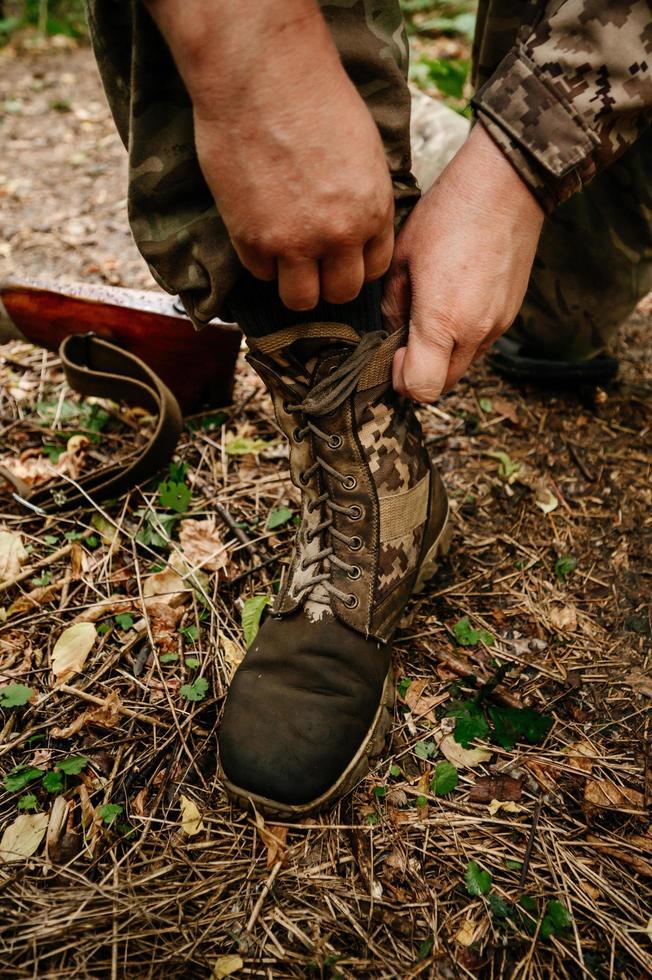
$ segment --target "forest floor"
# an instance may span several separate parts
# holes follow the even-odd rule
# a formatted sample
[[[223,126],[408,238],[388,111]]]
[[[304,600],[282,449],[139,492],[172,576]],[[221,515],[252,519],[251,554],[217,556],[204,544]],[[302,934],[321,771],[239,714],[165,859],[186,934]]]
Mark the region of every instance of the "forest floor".
[[[621,330],[616,346],[621,379],[607,390],[546,393],[506,384],[482,362],[447,396],[419,413],[451,498],[454,526],[453,550],[396,640],[399,695],[391,745],[370,774],[333,812],[289,826],[271,825],[230,805],[215,774],[216,728],[226,688],[245,647],[240,615],[254,597],[271,595],[290,550],[297,495],[288,478],[286,453],[260,380],[242,362],[232,408],[189,419],[170,478],[187,489],[173,503],[155,480],[109,506],[43,519],[0,497],[0,828],[0,977],[377,977],[642,978],[652,975],[652,872],[650,711],[652,704],[651,586],[652,582],[652,305],[648,299]],[[152,281],[130,238],[126,217],[124,152],[111,123],[89,49],[61,39],[40,48],[9,46],[0,52],[0,276],[40,275],[144,288]],[[56,469],[71,478],[128,450],[149,420],[125,407],[79,401],[65,386],[57,357],[15,341],[0,349],[0,463],[35,484]],[[450,737],[453,709],[483,718],[470,750]],[[217,500],[255,543],[256,558],[214,514]],[[61,643],[69,644],[76,672],[62,668]],[[7,861],[11,840],[25,858]],[[525,731],[523,704],[535,710]]]

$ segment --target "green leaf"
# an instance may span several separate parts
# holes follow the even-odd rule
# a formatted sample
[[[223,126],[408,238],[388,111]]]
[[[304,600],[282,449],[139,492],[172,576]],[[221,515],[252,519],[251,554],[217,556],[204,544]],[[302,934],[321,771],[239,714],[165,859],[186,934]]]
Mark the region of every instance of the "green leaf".
[[[487,398],[479,398],[479,405],[482,411],[487,414],[491,412],[493,407],[491,399]]]
[[[383,799],[387,796],[387,791],[386,787],[382,786],[376,786],[373,791],[375,796],[379,799]]]
[[[508,918],[512,913],[512,909],[509,903],[494,893],[488,894],[488,902],[494,916],[498,918]]]
[[[168,480],[161,483],[158,488],[159,500],[160,506],[166,509],[172,510],[176,513],[183,513],[188,510],[191,498],[191,491],[187,484]]]
[[[134,624],[134,620],[130,613],[121,613],[114,616],[115,621],[120,628],[124,630],[129,630],[133,628]]]
[[[21,790],[31,782],[43,775],[44,770],[27,765],[17,767],[4,777],[3,784],[4,788],[9,792],[16,792]]]
[[[185,637],[188,641],[193,642],[197,640],[199,636],[199,628],[195,625],[191,625],[186,627],[185,627],[180,630],[181,635]]]
[[[436,17],[427,19],[419,22],[418,29],[420,33],[424,32],[435,31],[439,33],[452,34],[462,34],[472,40],[475,28],[475,14],[471,12],[462,12],[453,17]]]
[[[472,627],[469,618],[465,616],[461,619],[453,626],[453,630],[457,643],[462,646],[474,646],[481,642],[488,646],[494,645],[494,637],[487,631],[483,629],[476,629]]]
[[[293,517],[293,511],[289,508],[285,506],[272,510],[269,515],[266,526],[267,530],[272,530],[285,524]]]
[[[437,751],[437,747],[434,741],[421,740],[414,745],[413,749],[414,753],[419,759],[426,760],[434,756]]]
[[[400,697],[404,699],[408,689],[412,681],[410,678],[403,678],[400,682],[398,686],[398,692]]]
[[[499,474],[503,479],[508,480],[521,469],[521,464],[512,460],[507,453],[499,451],[487,451],[483,454],[499,461]]]
[[[542,741],[551,729],[553,721],[550,717],[539,713],[530,708],[517,708],[495,705],[489,705],[489,713],[495,729],[492,740],[510,751],[518,741],[526,741],[533,745]]]
[[[392,764],[390,768],[390,776],[393,778],[397,778],[402,775],[402,771],[400,767],[396,764]]]
[[[481,870],[478,864],[474,861],[470,861],[467,866],[465,877],[466,890],[470,896],[480,896],[488,894],[492,885],[492,877],[487,871]]]
[[[419,947],[417,957],[417,961],[421,961],[427,959],[430,955],[432,951],[434,944],[434,940],[431,938],[421,942]]]
[[[461,100],[464,96],[464,88],[469,70],[469,60],[441,59],[434,59],[423,55],[410,66],[410,79],[423,87],[434,86],[443,94]]]
[[[47,534],[43,536],[43,540],[44,544],[52,547],[57,545],[59,541],[58,537],[54,535]]]
[[[178,653],[172,652],[160,655],[159,659],[161,664],[172,663],[178,661],[179,657]]]
[[[169,463],[168,472],[168,479],[173,482],[178,483],[183,483],[188,471],[188,464],[182,461],[173,461]]]
[[[4,708],[24,706],[30,699],[34,693],[33,689],[25,685],[21,684],[11,683],[0,690],[0,707]]]
[[[181,695],[188,700],[195,702],[203,700],[209,687],[209,681],[204,677],[198,677],[190,684],[183,685],[180,689]]]
[[[68,775],[79,775],[86,766],[89,761],[87,757],[81,756],[71,756],[56,764],[55,769]]]
[[[378,824],[379,820],[378,814],[374,813],[368,813],[365,819],[365,822],[370,825],[374,825]]]
[[[99,807],[97,811],[99,815],[105,824],[110,826],[114,822],[117,817],[123,813],[123,806],[119,804],[106,804]]]
[[[200,660],[194,657],[189,656],[185,658],[185,663],[187,667],[191,669],[195,669],[200,666]]]
[[[426,797],[422,795],[419,795],[416,800],[416,804],[417,808],[421,808],[426,807],[428,802]]]
[[[112,627],[112,623],[106,622],[97,626],[97,631],[98,635],[104,635],[110,631]]]
[[[507,859],[506,858],[505,863],[506,867],[510,870],[520,870],[522,867],[522,862],[517,860]]]
[[[578,563],[576,558],[570,555],[559,557],[555,563],[554,569],[556,577],[560,582],[565,583],[568,577],[576,568]]]
[[[225,447],[227,454],[232,455],[239,455],[254,454],[258,453],[264,449],[269,448],[273,443],[268,441],[243,437],[234,437],[226,442]]]
[[[523,895],[518,900],[517,904],[521,913],[519,917],[523,926],[530,935],[534,935],[537,926],[538,910],[537,902],[530,895]]]
[[[441,761],[436,765],[434,777],[430,785],[431,791],[437,796],[443,796],[451,792],[458,784],[458,771],[454,765],[447,761]]]
[[[48,570],[41,575],[31,579],[31,584],[35,587],[42,587],[46,586],[50,584],[52,580],[52,572]]]
[[[572,923],[571,915],[562,903],[555,899],[548,901],[545,913],[541,923],[540,934],[543,939],[547,939],[554,935],[563,935],[570,927]]]
[[[32,793],[27,793],[20,797],[18,801],[18,810],[22,812],[25,811],[29,811],[38,810],[39,806],[36,796]]]
[[[60,793],[63,789],[63,778],[60,772],[54,771],[50,771],[44,776],[42,782],[43,787],[50,793]]]
[[[241,614],[241,620],[244,636],[245,644],[248,649],[256,636],[260,625],[260,621],[264,610],[272,601],[271,597],[267,595],[258,595],[247,598],[244,603]]]
[[[484,738],[489,730],[489,726],[482,710],[474,701],[466,701],[449,712],[448,716],[457,718],[454,734],[455,741],[467,749],[472,741]]]

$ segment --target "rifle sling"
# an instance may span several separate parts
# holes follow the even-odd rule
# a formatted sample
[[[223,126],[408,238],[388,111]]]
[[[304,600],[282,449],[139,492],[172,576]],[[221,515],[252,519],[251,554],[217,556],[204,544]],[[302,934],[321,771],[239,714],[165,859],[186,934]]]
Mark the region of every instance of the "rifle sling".
[[[169,389],[143,361],[109,341],[93,334],[77,334],[64,338],[59,351],[68,385],[82,395],[99,397],[143,407],[157,417],[156,428],[145,446],[123,462],[100,468],[76,481],[62,479],[33,490],[1,466],[0,475],[9,481],[16,490],[15,496],[31,507],[48,514],[73,509],[85,503],[89,495],[96,499],[117,497],[150,477],[171,459],[183,426],[181,412],[177,400]]]

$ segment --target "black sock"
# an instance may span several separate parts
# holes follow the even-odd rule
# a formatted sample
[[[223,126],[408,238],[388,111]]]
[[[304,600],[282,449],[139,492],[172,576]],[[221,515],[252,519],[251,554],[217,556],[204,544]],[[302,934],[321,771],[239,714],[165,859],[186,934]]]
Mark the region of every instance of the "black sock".
[[[295,324],[318,322],[335,322],[348,324],[360,334],[383,329],[380,304],[382,296],[382,280],[365,283],[357,298],[345,304],[333,304],[321,299],[313,310],[296,312],[285,307],[278,294],[277,282],[263,282],[245,271],[227,296],[224,319],[230,318],[239,324],[246,336],[259,337]]]

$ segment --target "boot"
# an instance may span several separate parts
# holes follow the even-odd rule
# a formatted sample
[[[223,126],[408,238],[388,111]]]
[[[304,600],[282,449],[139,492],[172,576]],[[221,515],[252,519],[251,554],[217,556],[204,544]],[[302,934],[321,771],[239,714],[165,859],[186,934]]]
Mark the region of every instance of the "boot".
[[[392,722],[394,693],[390,656],[392,635],[409,597],[434,571],[436,558],[446,547],[447,497],[439,476],[430,462],[411,402],[396,395],[391,385],[392,354],[406,341],[404,333],[386,334],[379,331],[359,336],[351,327],[338,323],[314,323],[285,329],[251,341],[248,359],[271,393],[278,422],[289,441],[291,479],[302,492],[302,518],[288,572],[271,615],[264,623],[231,682],[219,734],[221,768],[227,792],[243,804],[249,801],[269,816],[297,818],[324,808],[349,791],[369,769],[369,760],[380,753]]]

